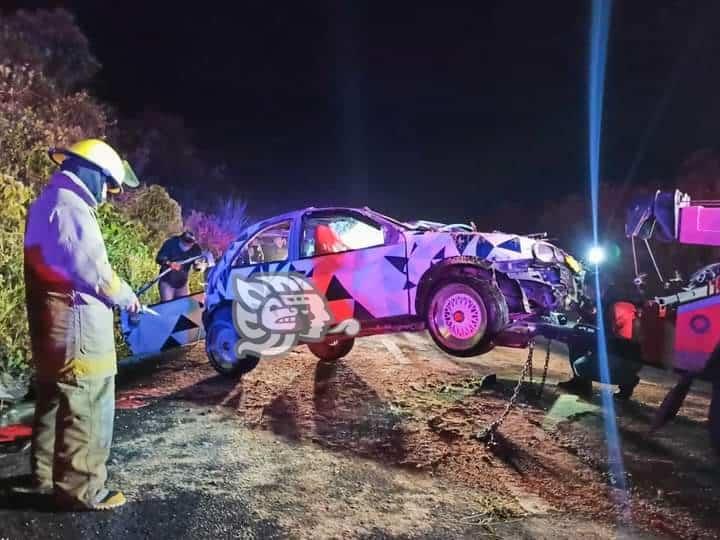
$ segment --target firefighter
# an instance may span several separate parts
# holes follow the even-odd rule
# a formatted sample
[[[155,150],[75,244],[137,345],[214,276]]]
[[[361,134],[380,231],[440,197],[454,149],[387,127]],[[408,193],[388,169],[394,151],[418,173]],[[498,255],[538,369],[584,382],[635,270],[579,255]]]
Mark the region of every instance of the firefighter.
[[[106,465],[112,441],[114,416],[114,379],[117,371],[114,335],[113,305],[135,314],[141,310],[140,303],[129,285],[121,279],[111,267],[96,215],[97,206],[106,200],[107,193],[119,193],[124,185],[136,188],[138,180],[129,164],[109,145],[99,139],[85,139],[67,148],[50,149],[50,157],[59,167],[28,210],[24,245],[26,297],[35,381],[36,404],[31,451],[32,485],[26,488],[35,493],[53,493],[58,508],[72,510],[106,510],[125,504],[124,494],[105,486],[107,475]]]

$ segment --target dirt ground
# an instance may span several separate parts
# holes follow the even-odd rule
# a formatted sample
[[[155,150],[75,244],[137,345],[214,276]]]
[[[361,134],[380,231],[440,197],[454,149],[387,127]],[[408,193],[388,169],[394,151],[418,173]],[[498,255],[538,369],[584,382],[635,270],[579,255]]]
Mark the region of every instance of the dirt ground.
[[[272,538],[720,538],[720,462],[710,449],[706,428],[709,386],[696,383],[677,419],[657,434],[648,434],[652,413],[674,381],[673,375],[646,368],[634,400],[617,408],[628,492],[616,490],[617,479],[608,473],[599,394],[590,403],[555,391],[555,383],[570,374],[565,351],[553,348],[543,397],[537,397],[546,350],[541,344],[535,352],[533,383],[522,387],[520,402],[501,427],[497,446],[488,448],[475,436],[504,410],[528,352],[502,348],[472,359],[451,358],[438,350],[423,333],[359,339],[350,355],[336,363],[320,363],[302,346],[284,359],[262,361],[258,368],[238,382],[218,376],[208,364],[200,344],[118,377],[118,414],[110,480],[125,490],[131,503],[112,514],[57,515],[10,501],[0,507],[0,538],[69,538],[98,534],[105,537]],[[26,471],[26,455],[0,456],[0,478]],[[481,385],[482,377],[495,373],[496,384]]]

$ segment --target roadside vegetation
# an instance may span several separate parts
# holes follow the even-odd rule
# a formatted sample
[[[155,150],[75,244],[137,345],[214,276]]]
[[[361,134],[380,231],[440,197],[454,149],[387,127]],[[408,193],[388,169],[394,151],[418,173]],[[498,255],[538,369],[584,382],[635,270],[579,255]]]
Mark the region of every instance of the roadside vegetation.
[[[22,374],[31,364],[26,315],[23,270],[23,244],[26,210],[56,167],[47,156],[48,147],[69,145],[83,138],[103,138],[131,160],[144,184],[139,189],[125,193],[99,209],[98,213],[111,262],[120,275],[136,288],[158,274],[155,256],[162,242],[186,226],[195,228],[201,245],[217,254],[230,242],[235,231],[228,215],[216,215],[206,210],[185,211],[161,183],[172,180],[163,173],[170,149],[161,144],[164,127],[173,125],[166,115],[145,115],[141,118],[124,121],[108,106],[91,95],[86,89],[101,66],[92,53],[88,41],[68,11],[58,10],[21,11],[0,17],[0,374]],[[185,137],[175,155],[191,156],[193,174],[218,174],[214,167],[202,161]],[[157,287],[149,290],[141,300],[149,304],[158,300]],[[192,273],[191,290],[202,289],[201,275]],[[245,206],[231,200],[225,208],[242,214]],[[124,350],[118,334],[118,351]]]

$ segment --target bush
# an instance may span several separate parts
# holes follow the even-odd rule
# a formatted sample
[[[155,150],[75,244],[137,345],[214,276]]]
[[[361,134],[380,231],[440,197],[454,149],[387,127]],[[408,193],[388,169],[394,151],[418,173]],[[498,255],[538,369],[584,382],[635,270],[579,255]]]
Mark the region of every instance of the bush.
[[[28,184],[42,184],[53,167],[46,155],[48,147],[68,145],[80,139],[91,137],[104,138],[110,124],[108,110],[84,91],[74,91],[97,71],[99,65],[90,52],[88,42],[71,14],[64,10],[42,10],[30,12],[21,10],[13,15],[0,17],[0,142],[0,172]]]
[[[23,247],[26,210],[34,195],[32,188],[7,177],[1,177],[0,182],[0,280],[0,372],[16,373],[28,369],[30,359],[23,270]],[[98,211],[98,217],[112,266],[135,290],[158,274],[154,259],[159,245],[158,241],[148,242],[153,233],[140,221],[128,219],[121,211],[108,204],[103,204]],[[151,288],[143,298],[144,304],[159,301],[158,288]],[[117,333],[118,350],[121,356],[127,349]]]
[[[64,96],[50,92],[43,95],[37,91],[37,80],[43,80],[44,76],[28,67],[0,64],[0,134],[0,155],[0,174],[11,176],[28,184],[38,185],[43,183],[53,168],[53,164],[47,157],[48,147],[69,145],[78,140],[90,137],[103,138],[109,123],[106,110],[84,92]]]
[[[111,265],[116,272],[135,290],[158,274],[155,262],[155,254],[159,246],[155,243],[148,243],[147,239],[152,235],[149,229],[140,221],[127,219],[118,209],[109,204],[103,204],[98,210],[98,217]],[[144,299],[146,303],[159,300],[158,292],[152,288]]]
[[[109,110],[80,88],[100,66],[90,52],[87,40],[69,13],[63,10],[21,12],[0,19],[0,373],[27,371],[30,359],[23,268],[23,252],[25,217],[28,205],[56,167],[46,155],[49,147],[69,145],[84,138],[105,138],[113,122]],[[162,241],[182,228],[181,208],[162,187],[152,186],[126,193],[117,201],[118,206],[102,205],[97,212],[111,263],[116,271],[135,289],[156,276],[158,269],[154,259]],[[158,287],[152,287],[142,299],[144,304],[159,301]],[[202,276],[195,271],[191,278],[191,291],[201,290]],[[171,148],[164,133],[157,132],[159,143]],[[121,357],[127,350],[119,339],[118,352]]]
[[[164,188],[158,185],[144,186],[137,189],[127,191],[117,198],[116,204],[120,210],[129,220],[142,221],[149,233],[145,240],[156,245],[161,243],[170,236],[179,233],[183,227],[181,207],[168,193]]]
[[[0,177],[0,243],[0,372],[16,372],[24,370],[28,366],[29,352],[29,341],[27,325],[23,268],[23,245],[25,225],[26,208],[33,195],[32,190],[21,183],[6,177]]]
[[[223,228],[216,216],[193,210],[185,222],[185,227],[193,231],[199,243],[202,248],[211,252],[216,259],[219,257],[235,238],[234,234]]]
[[[220,229],[235,237],[240,234],[247,224],[248,220],[247,209],[247,205],[243,200],[236,198],[230,198],[211,207],[211,213]]]
[[[217,258],[225,251],[232,241],[236,239],[247,224],[246,203],[236,198],[230,198],[223,202],[214,204],[211,212],[192,211],[185,221],[185,227],[193,231],[198,239],[199,244],[205,249],[210,251]]]
[[[98,218],[110,261],[114,270],[135,290],[156,276],[158,268],[154,260],[157,247],[157,243],[148,243],[147,239],[152,235],[151,231],[140,221],[128,219],[119,209],[109,204],[103,204],[98,210]],[[123,339],[118,324],[114,327],[117,353],[119,358],[132,354]],[[145,304],[149,304],[159,301],[159,293],[157,287],[152,287],[140,299]]]
[[[159,269],[155,261],[156,254],[169,235],[151,230],[147,225],[148,221],[141,212],[136,219],[129,218],[124,209],[105,203],[99,208],[98,217],[111,264],[117,273],[130,284],[134,291],[156,277]],[[159,302],[159,289],[155,285],[140,298],[145,305]],[[190,289],[194,292],[202,290],[202,275],[198,272],[191,272]],[[160,186],[154,186],[145,191],[153,191],[157,198],[175,203]]]

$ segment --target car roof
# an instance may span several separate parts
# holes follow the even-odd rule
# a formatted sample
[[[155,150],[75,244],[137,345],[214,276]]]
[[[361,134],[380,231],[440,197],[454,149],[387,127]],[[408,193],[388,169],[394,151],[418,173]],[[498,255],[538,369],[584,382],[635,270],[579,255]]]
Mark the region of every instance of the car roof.
[[[372,214],[381,218],[393,220],[381,213],[367,207],[342,207],[338,206],[326,207],[316,207],[310,206],[269,217],[253,223],[244,228],[227,249],[223,255],[223,259],[232,258],[243,245],[260,231],[282,221],[293,220],[308,212],[339,211],[353,211],[365,214]]]
[[[338,206],[318,207],[310,206],[269,217],[254,223],[247,229],[260,229],[273,224],[274,223],[294,219],[309,212],[315,212],[352,211],[362,213],[370,213],[375,215],[382,216],[382,214],[368,207],[344,207]]]
[[[252,223],[244,228],[241,233],[236,239],[236,241],[244,242],[250,237],[255,235],[259,231],[280,222],[294,220],[307,212],[312,211],[337,210],[354,210],[363,211],[359,209],[344,207],[326,207],[322,208],[310,207],[306,207],[268,217]]]

